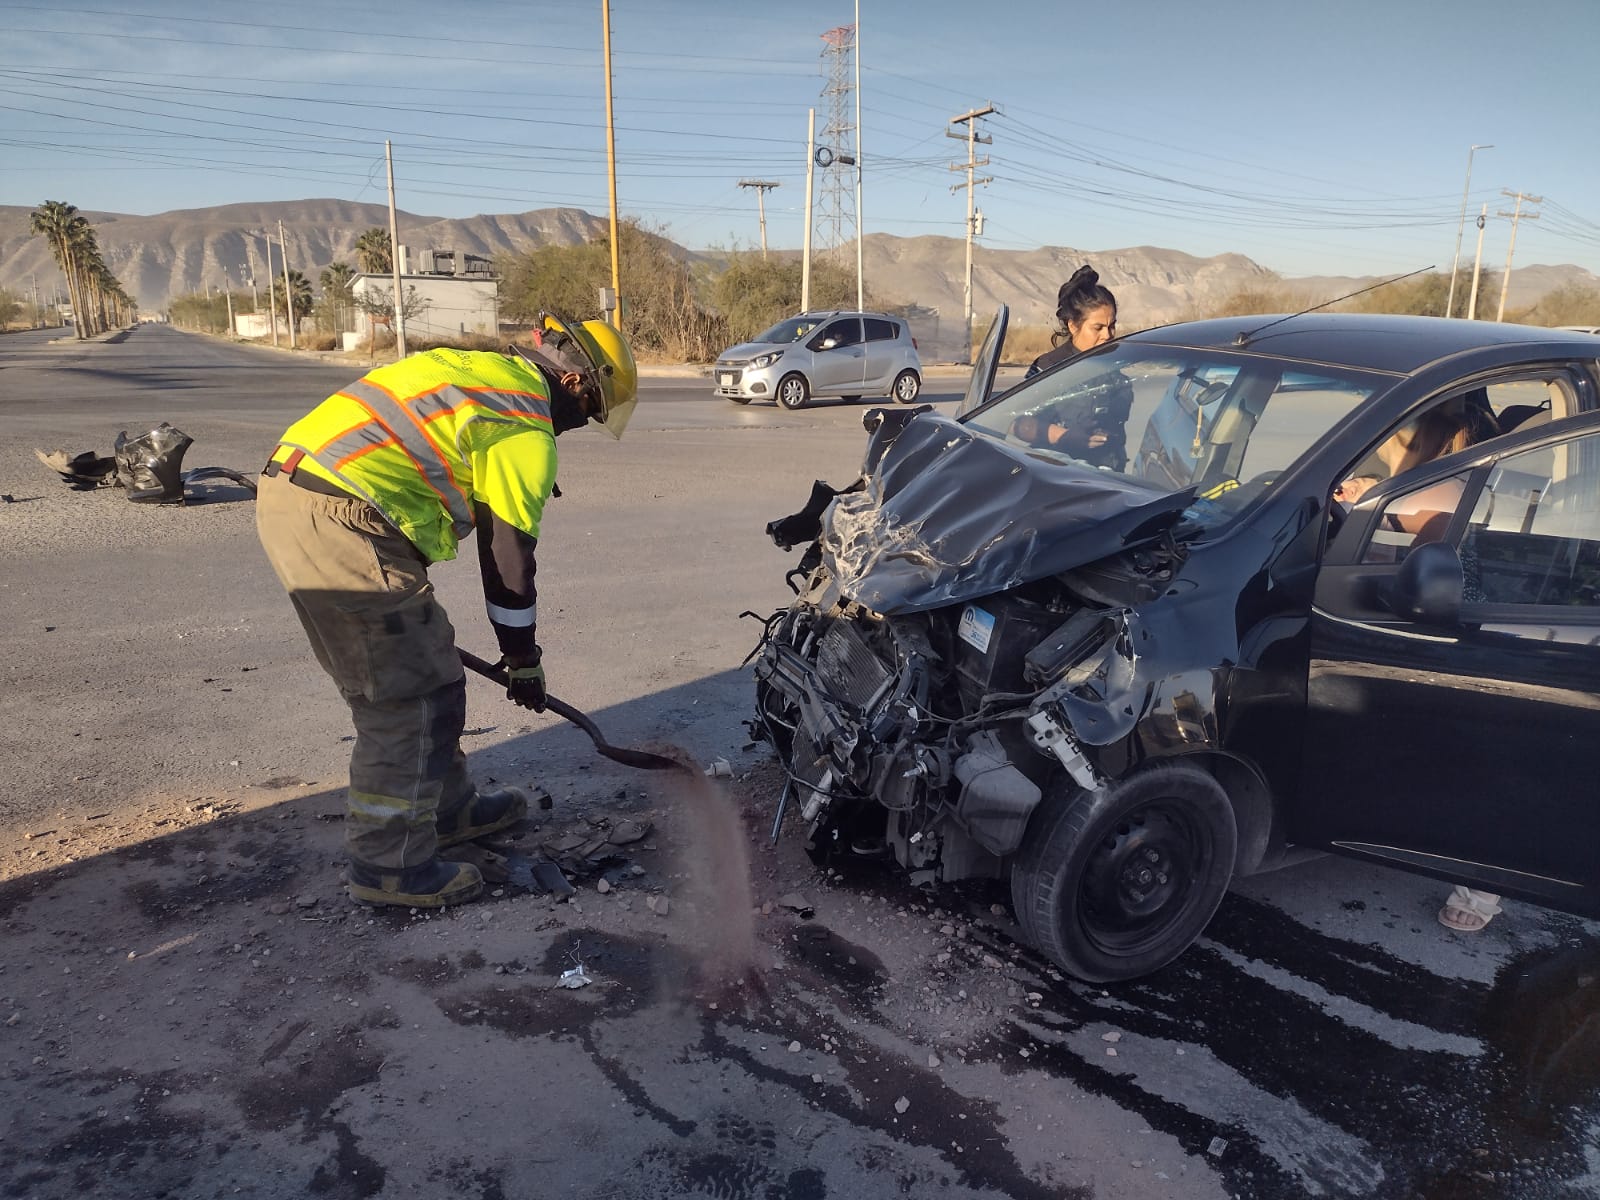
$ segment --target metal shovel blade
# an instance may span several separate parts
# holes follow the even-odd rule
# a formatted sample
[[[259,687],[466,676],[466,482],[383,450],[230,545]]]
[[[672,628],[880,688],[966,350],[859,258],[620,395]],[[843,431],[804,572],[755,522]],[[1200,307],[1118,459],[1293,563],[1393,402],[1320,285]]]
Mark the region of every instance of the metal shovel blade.
[[[671,758],[630,748],[612,746],[592,720],[583,712],[552,695],[546,695],[546,708],[580,728],[592,741],[597,752],[604,757],[624,765],[645,770],[663,770],[690,771],[690,767]],[[458,647],[458,653],[465,667],[503,686],[510,682],[503,668]]]

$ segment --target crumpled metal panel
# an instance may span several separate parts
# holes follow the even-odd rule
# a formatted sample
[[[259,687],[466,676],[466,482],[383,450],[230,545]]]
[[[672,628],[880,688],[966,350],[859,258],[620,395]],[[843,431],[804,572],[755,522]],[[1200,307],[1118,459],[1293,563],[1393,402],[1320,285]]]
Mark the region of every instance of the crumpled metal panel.
[[[844,596],[885,615],[925,611],[990,595],[1089,563],[1158,538],[1194,499],[1192,490],[1165,494],[1123,476],[1031,454],[934,413],[922,413],[901,428],[881,425],[869,447],[864,487],[838,496],[826,516],[821,541],[825,560]]]

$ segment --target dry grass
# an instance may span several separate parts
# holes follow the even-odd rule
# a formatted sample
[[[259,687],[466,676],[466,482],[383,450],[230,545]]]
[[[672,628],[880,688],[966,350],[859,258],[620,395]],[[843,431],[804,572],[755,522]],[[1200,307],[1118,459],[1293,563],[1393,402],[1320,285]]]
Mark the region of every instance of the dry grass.
[[[1056,331],[1054,326],[1028,325],[1008,326],[1003,353],[1004,360],[1010,363],[1030,363],[1036,358],[1054,348],[1053,336]]]

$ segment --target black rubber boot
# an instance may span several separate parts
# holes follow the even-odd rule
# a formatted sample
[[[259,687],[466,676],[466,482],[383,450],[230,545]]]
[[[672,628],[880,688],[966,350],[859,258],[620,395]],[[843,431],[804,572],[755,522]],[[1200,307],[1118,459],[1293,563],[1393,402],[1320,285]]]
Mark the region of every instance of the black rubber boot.
[[[480,870],[470,863],[448,862],[435,858],[426,863],[400,871],[388,871],[351,862],[348,874],[348,890],[352,898],[369,904],[435,908],[469,901],[479,896],[484,888]]]
[[[452,813],[440,815],[436,822],[439,848],[444,848],[498,832],[524,819],[528,811],[528,797],[521,788],[505,788],[487,792],[476,792],[470,800]]]

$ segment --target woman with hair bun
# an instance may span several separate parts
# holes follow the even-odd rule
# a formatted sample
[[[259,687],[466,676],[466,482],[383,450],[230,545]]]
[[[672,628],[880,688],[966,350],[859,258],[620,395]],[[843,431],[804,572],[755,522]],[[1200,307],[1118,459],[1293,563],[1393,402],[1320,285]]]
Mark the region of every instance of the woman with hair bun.
[[[1059,289],[1056,313],[1058,328],[1051,339],[1055,348],[1033,361],[1026,375],[1031,376],[1094,348],[1116,337],[1117,303],[1113,294],[1099,282],[1098,272],[1085,263]]]
[[[1121,471],[1127,463],[1125,426],[1133,399],[1131,383],[1119,372],[1113,371],[1077,390],[1072,397],[1050,404],[1038,412],[1018,417],[1012,428],[1012,435],[1032,446],[1060,451],[1096,466]],[[1115,337],[1117,310],[1115,296],[1099,282],[1098,273],[1086,263],[1058,291],[1056,347],[1030,364],[1025,379],[1072,360]]]

